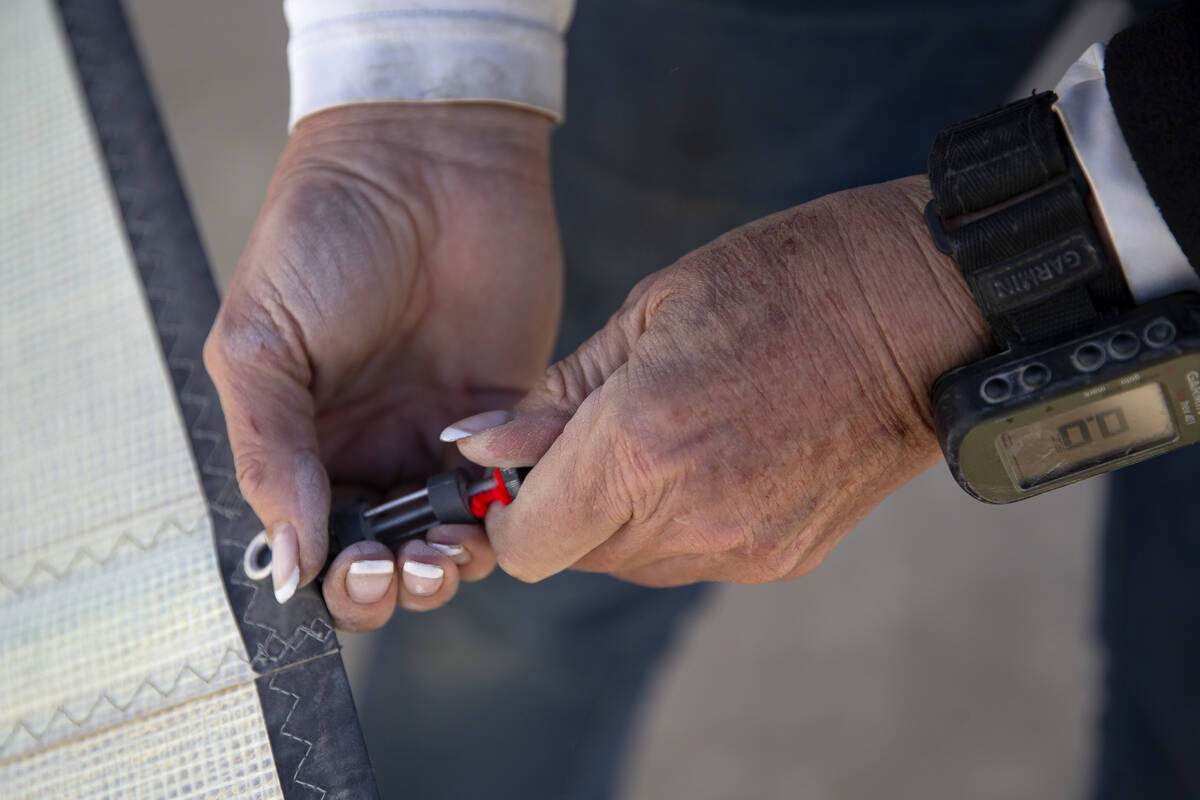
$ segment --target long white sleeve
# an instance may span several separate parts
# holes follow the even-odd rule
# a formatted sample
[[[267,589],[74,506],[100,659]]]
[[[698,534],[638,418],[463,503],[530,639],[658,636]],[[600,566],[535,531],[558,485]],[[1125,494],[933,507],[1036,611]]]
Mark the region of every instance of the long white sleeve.
[[[1110,101],[1103,71],[1105,47],[1095,43],[1070,67],[1054,90],[1058,97],[1055,109],[1062,122],[1073,150],[1091,187],[1098,214],[1097,223],[1106,228],[1135,302],[1142,303],[1178,291],[1200,291],[1200,279],[1176,241],[1153,200],[1127,146]]]
[[[565,53],[563,38],[573,12],[574,0],[283,0],[290,33],[288,56],[291,85],[289,127],[306,115],[330,107],[354,103],[397,101],[492,101],[534,108],[560,120],[564,113]]]

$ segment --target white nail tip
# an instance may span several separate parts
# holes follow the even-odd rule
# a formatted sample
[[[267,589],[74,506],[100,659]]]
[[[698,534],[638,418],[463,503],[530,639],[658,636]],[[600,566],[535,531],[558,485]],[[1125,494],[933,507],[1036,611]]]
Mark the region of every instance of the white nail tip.
[[[393,573],[394,569],[394,565],[392,561],[388,560],[365,560],[352,563],[349,569],[349,573],[355,575],[389,575]]]
[[[444,577],[444,571],[442,567],[414,561],[406,561],[403,566],[403,571],[416,577],[427,579],[438,579]]]
[[[440,440],[445,443],[452,443],[473,435],[472,433],[453,426],[448,426],[440,433]]]
[[[298,585],[300,576],[298,567],[294,567],[288,579],[282,586],[276,587],[274,591],[276,600],[280,604],[284,604],[294,595]]]
[[[429,546],[437,550],[448,557],[452,557],[460,555],[464,552],[464,547],[460,545],[445,544],[432,542],[428,542]]]
[[[505,424],[515,418],[512,410],[493,410],[474,415],[457,421],[444,429],[440,435],[441,441],[451,443]]]

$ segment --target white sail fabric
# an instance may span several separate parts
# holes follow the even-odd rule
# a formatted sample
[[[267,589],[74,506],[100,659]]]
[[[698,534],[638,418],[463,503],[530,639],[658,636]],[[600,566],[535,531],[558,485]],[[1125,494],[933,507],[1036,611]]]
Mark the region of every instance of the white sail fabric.
[[[0,6],[0,796],[11,797],[282,797],[243,640],[227,603],[212,541],[212,525],[171,383],[55,11],[47,0],[6,0]]]

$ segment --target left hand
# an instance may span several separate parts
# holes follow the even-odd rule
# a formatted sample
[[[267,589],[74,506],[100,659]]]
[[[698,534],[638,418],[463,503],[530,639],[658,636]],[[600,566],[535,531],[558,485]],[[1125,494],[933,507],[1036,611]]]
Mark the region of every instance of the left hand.
[[[548,164],[553,121],[538,113],[497,104],[380,103],[332,107],[299,121],[279,162],[260,215],[205,347],[205,362],[222,402],[241,491],[269,532],[276,597],[282,603],[319,573],[326,561],[331,490],[342,489],[351,495],[403,494],[460,459],[433,436],[445,422],[495,404],[512,403],[536,380],[551,354],[560,303],[561,261]],[[361,542],[337,555],[321,586],[336,625],[351,631],[383,625],[397,606],[426,611],[449,601],[459,582],[485,576],[494,562],[481,526],[440,527],[394,551],[378,542]]]
[[[737,229],[640,283],[608,325],[570,357],[550,368],[539,385],[517,407],[517,419],[461,440],[460,451],[477,463],[504,466],[536,464],[513,505],[490,511],[486,526],[500,566],[519,579],[535,581],[569,567],[603,572],[648,585],[674,585],[703,580],[755,583],[795,577],[815,568],[843,534],[885,496],[937,460],[927,387],[942,370],[978,357],[987,347],[988,331],[952,261],[932,247],[920,213],[929,196],[924,177],[916,177],[836,194]]]

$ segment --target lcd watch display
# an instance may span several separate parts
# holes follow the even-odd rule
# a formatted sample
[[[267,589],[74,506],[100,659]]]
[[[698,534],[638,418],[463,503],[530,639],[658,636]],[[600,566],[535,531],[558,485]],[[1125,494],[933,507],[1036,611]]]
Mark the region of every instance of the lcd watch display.
[[[1002,433],[997,438],[996,443],[1016,484],[1023,489],[1031,489],[1043,483],[1116,458],[1135,454],[1174,440],[1178,432],[1161,385],[1156,382],[1103,397],[1072,409]]]

